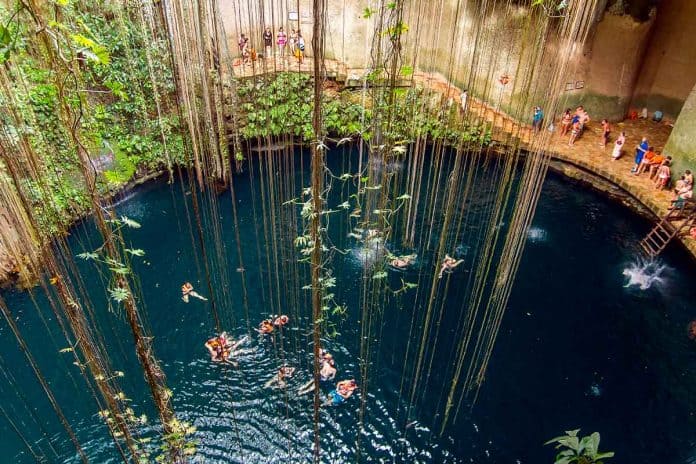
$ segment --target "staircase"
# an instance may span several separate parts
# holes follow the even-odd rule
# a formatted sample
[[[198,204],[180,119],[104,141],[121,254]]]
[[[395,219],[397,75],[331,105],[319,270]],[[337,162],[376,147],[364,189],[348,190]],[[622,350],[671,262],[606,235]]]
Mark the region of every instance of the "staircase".
[[[662,218],[640,243],[641,247],[649,257],[653,258],[659,255],[673,238],[681,233],[685,229],[689,230],[696,222],[696,213],[692,202],[687,202],[683,208],[669,210],[669,213]],[[681,222],[675,224],[676,220]]]

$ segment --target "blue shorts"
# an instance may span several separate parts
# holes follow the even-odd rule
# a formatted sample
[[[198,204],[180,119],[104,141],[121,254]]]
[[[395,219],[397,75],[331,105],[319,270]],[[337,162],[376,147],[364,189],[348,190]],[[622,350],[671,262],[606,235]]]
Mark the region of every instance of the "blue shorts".
[[[335,405],[339,405],[345,401],[345,398],[339,394],[336,390],[333,390],[329,392],[329,396],[331,397],[332,404]]]

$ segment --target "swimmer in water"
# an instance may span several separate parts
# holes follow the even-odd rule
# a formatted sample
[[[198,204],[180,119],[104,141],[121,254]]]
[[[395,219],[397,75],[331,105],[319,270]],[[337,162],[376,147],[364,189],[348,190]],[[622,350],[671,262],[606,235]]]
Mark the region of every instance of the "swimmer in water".
[[[255,330],[261,334],[269,334],[273,333],[275,327],[273,323],[270,319],[266,319],[261,322],[258,329]]]
[[[404,269],[411,265],[415,260],[417,256],[416,254],[412,254],[404,256],[395,257],[390,261],[390,265],[395,268],[400,269]]]
[[[288,323],[290,318],[286,315],[280,315],[273,320],[273,325],[277,327],[282,327]]]
[[[202,300],[207,302],[207,298],[204,297],[195,292],[191,283],[186,281],[181,287],[182,295],[182,299],[185,303],[189,303],[189,297],[194,297]]]
[[[442,279],[444,272],[450,272],[456,267],[464,261],[462,260],[457,260],[453,258],[446,254],[441,266],[440,272],[437,279]]]
[[[320,366],[320,381],[326,381],[333,380],[337,372],[336,365],[332,355],[324,350],[321,351]],[[313,391],[315,388],[314,377],[298,389],[298,394],[303,395]]]
[[[689,323],[688,328],[688,335],[689,339],[693,340],[696,339],[696,320],[694,320]]]
[[[246,341],[248,337],[243,337],[238,341],[233,343],[232,339],[228,336],[226,332],[222,332],[219,336],[211,338],[205,343],[205,346],[208,350],[211,356],[211,360],[214,362],[226,362],[235,366],[237,366],[237,362],[230,359],[235,353],[238,347]]]
[[[285,388],[287,385],[286,379],[291,378],[295,371],[295,367],[283,366],[279,368],[279,369],[277,374],[267,381],[264,387],[269,388],[277,383],[278,388]]]
[[[357,382],[353,379],[348,380],[344,380],[337,383],[336,389],[331,391],[328,395],[327,400],[324,404],[328,406],[329,405],[339,405],[352,396],[353,392],[357,389]]]

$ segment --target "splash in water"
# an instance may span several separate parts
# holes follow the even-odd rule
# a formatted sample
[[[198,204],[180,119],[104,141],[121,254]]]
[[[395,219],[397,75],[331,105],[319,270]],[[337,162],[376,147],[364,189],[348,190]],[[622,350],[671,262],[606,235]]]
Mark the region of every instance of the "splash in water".
[[[628,287],[637,286],[642,290],[646,290],[655,284],[661,284],[664,280],[663,273],[665,269],[665,266],[654,261],[649,261],[647,262],[643,262],[633,263],[623,270],[623,275],[628,277],[628,281],[623,287]]]
[[[547,237],[547,231],[539,227],[532,226],[528,229],[527,234],[527,238],[529,242],[534,243],[542,242],[546,241]]]

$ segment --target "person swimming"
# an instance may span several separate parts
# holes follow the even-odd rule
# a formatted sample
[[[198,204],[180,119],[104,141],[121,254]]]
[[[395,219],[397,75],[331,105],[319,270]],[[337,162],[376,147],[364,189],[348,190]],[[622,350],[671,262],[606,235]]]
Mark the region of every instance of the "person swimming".
[[[237,348],[247,340],[246,336],[235,342],[228,336],[226,332],[222,332],[219,336],[213,337],[207,340],[204,346],[207,348],[211,356],[211,360],[214,362],[227,362],[237,367],[237,362],[231,359],[230,359],[236,352]]]
[[[391,266],[398,269],[403,269],[411,265],[415,260],[417,256],[415,253],[410,255],[403,256],[397,257],[393,257],[390,262]]]
[[[273,321],[273,325],[277,327],[282,327],[288,323],[290,318],[286,315],[281,315],[276,317]]]
[[[353,379],[348,380],[344,380],[337,383],[336,388],[329,393],[325,405],[332,405],[334,406],[339,405],[352,396],[353,392],[357,389],[357,382]]]
[[[440,273],[439,271],[438,279],[442,279],[444,272],[450,272],[465,260],[457,260],[453,258],[446,254],[441,266]]]
[[[693,340],[696,339],[696,320],[694,320],[689,323],[688,328],[688,335],[689,339]]]
[[[332,355],[325,350],[321,350],[320,355],[320,381],[326,381],[333,380],[337,372],[335,361]],[[315,388],[314,377],[298,389],[298,394],[303,395],[313,391]]]
[[[261,322],[258,329],[255,330],[261,334],[270,334],[274,332],[275,327],[273,323],[270,319],[266,319]]]
[[[190,282],[186,282],[181,286],[182,295],[182,299],[185,303],[189,303],[189,297],[194,297],[202,300],[207,302],[207,299],[194,291],[192,284]]]
[[[280,367],[276,375],[269,379],[264,386],[265,388],[269,388],[277,383],[278,388],[285,388],[287,385],[286,379],[291,378],[297,368],[286,366],[285,365]]]

